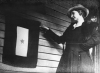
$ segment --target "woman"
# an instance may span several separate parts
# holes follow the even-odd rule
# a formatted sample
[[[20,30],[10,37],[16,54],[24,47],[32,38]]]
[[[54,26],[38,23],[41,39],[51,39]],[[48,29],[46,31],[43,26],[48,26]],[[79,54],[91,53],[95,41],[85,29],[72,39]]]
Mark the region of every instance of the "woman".
[[[93,47],[100,43],[100,35],[96,30],[96,26],[97,28],[98,24],[93,22],[89,22],[89,23],[85,21],[85,19],[88,15],[89,14],[89,10],[80,4],[77,5],[73,7],[68,10],[68,16],[76,22],[72,23],[71,24],[66,30],[63,35],[59,37],[60,36],[58,36],[49,29],[46,27],[42,26],[42,30],[43,28],[47,29],[45,33],[45,35],[49,36],[51,38],[58,43],[64,43],[62,44],[66,43],[66,47],[64,51],[60,61],[57,69],[57,73],[65,72],[66,73],[84,73],[88,72],[89,73],[93,73],[93,64],[91,59],[89,55],[89,48]]]

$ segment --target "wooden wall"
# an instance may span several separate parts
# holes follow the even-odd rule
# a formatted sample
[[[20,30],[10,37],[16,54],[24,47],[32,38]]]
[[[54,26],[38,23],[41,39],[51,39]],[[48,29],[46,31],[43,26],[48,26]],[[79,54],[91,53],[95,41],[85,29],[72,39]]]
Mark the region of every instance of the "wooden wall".
[[[3,50],[4,42],[4,38],[5,34],[4,36],[5,32],[5,23],[4,16],[1,12],[0,15],[0,63],[2,60],[2,55],[3,51],[1,50]]]
[[[28,5],[27,3],[23,5],[6,5],[0,6],[0,72],[3,73],[19,73],[38,72],[55,73],[61,57],[62,53],[62,51],[63,51],[61,46],[60,46],[55,42],[51,39],[48,39],[50,38],[44,36],[44,32],[43,34],[40,30],[39,38],[38,51],[38,56],[37,60],[38,58],[37,67],[35,68],[22,68],[10,66],[2,63],[2,58],[4,42],[5,29],[6,25],[5,22],[5,18],[4,11],[8,10],[11,11],[15,12],[26,18],[30,19],[31,20],[36,20],[41,22],[41,24],[46,26],[50,28],[52,28],[50,29],[58,35],[61,36],[65,30],[70,24],[70,20],[67,16],[67,12],[68,8],[72,7],[74,5],[79,2],[88,7],[89,6],[93,5],[97,5],[95,1],[97,0],[88,0],[87,0],[83,2],[82,0],[78,1],[80,0],[72,0],[68,1],[62,0],[52,0],[50,1],[54,1],[54,2],[43,4],[37,4],[33,5],[33,4]],[[91,1],[89,2],[88,2],[86,1]],[[41,0],[44,1],[46,0]],[[10,1],[12,0],[8,0]],[[90,2],[92,1],[94,2]]]
[[[6,26],[5,21],[5,17],[3,13],[4,11],[8,10],[10,11],[10,10],[17,13],[26,18],[29,18],[31,20],[36,20],[41,22],[41,24],[46,26],[50,28],[52,28],[50,29],[58,35],[61,36],[65,30],[70,24],[70,20],[67,16],[66,14],[67,12],[67,8],[63,7],[59,6],[61,5],[55,4],[46,4],[45,6],[41,5],[37,5],[39,4],[35,5],[23,5],[19,6],[21,5],[13,6],[4,6],[4,9],[6,10],[2,11],[1,10],[0,17],[0,70],[1,72],[14,73],[15,71],[15,73],[19,72],[17,73],[26,72],[24,73],[29,72],[44,72],[49,73],[53,72],[55,73],[61,57],[62,53],[62,51],[63,51],[61,46],[60,46],[55,42],[51,39],[48,39],[50,38],[44,36],[44,32],[43,34],[40,30],[39,38],[38,51],[38,59],[37,57],[38,61],[37,66],[36,68],[22,68],[10,66],[2,63],[2,58],[4,42],[5,28]]]

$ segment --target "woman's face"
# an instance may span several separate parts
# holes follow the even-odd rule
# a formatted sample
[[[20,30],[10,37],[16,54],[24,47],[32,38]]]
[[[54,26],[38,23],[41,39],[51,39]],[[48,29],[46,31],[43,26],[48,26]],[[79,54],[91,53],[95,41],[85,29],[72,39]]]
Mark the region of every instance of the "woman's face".
[[[75,10],[71,12],[71,18],[77,21],[79,19],[80,13],[79,15],[78,11],[75,11]]]

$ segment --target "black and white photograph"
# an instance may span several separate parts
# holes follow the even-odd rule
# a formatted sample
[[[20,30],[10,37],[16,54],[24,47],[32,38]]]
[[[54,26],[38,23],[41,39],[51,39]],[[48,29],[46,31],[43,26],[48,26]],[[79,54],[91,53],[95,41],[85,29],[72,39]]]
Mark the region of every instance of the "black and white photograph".
[[[0,0],[0,73],[99,73],[100,71],[100,1],[98,0]]]

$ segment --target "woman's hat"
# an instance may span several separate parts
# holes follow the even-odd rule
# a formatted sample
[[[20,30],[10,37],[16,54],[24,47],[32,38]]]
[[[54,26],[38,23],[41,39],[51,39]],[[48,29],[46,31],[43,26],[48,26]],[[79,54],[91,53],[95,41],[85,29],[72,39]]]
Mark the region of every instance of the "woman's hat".
[[[74,10],[82,10],[85,14],[84,18],[88,16],[89,12],[89,10],[82,5],[80,4],[77,5],[69,9],[67,14],[69,18],[70,16],[71,18],[71,12]]]

